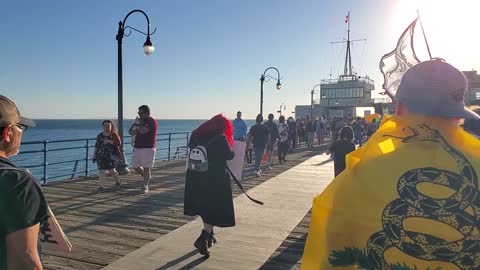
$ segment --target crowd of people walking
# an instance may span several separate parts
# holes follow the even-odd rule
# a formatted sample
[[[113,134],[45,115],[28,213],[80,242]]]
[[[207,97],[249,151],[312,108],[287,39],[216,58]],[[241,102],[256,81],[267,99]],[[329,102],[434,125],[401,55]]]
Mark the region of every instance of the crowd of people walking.
[[[326,144],[325,137],[331,137],[327,154],[331,154],[334,161],[334,176],[343,177],[350,172],[345,170],[347,155],[359,147],[361,152],[373,142],[381,137],[386,124],[376,133],[382,119],[344,118],[307,117],[295,119],[282,116],[276,121],[274,115],[270,113],[266,122],[260,113],[256,118],[256,124],[249,128],[242,118],[242,113],[238,111],[236,120],[232,121],[219,114],[203,124],[193,132],[188,145],[190,149],[189,161],[193,154],[198,154],[197,163],[187,164],[184,204],[184,215],[199,216],[203,219],[203,227],[199,237],[194,241],[194,245],[202,255],[209,256],[209,248],[218,241],[214,233],[214,227],[235,227],[235,218],[232,191],[230,181],[231,177],[235,178],[226,164],[236,156],[233,147],[236,140],[245,143],[245,154],[248,162],[253,151],[255,160],[254,172],[257,177],[262,173],[261,164],[265,160],[267,168],[272,168],[275,164],[274,150],[277,150],[278,164],[287,162],[287,153],[303,145],[308,148]],[[0,147],[0,213],[0,223],[2,230],[0,237],[0,269],[22,269],[17,266],[27,263],[40,269],[41,265],[37,249],[37,245],[45,227],[41,225],[51,216],[47,202],[37,181],[28,171],[15,167],[8,159],[19,152],[22,135],[30,127],[35,127],[34,122],[21,116],[15,104],[5,96],[0,96],[0,132],[2,136]],[[415,140],[436,142],[469,166],[464,155],[447,145],[445,138],[440,135],[440,130],[449,136],[452,129],[457,132],[455,136],[462,136],[472,144],[477,142],[473,138],[480,138],[480,107],[476,106],[465,108],[461,98],[453,101],[460,110],[450,110],[446,116],[433,110],[423,112],[424,108],[412,105],[416,97],[408,92],[409,88],[402,89],[402,94],[406,96],[397,106],[396,122],[423,119],[433,125],[438,125],[438,130],[429,129],[424,125],[416,125],[428,133],[422,135],[412,128],[412,135],[405,137],[388,136],[398,139],[405,145]],[[150,116],[150,108],[145,104],[138,108],[138,117],[130,129],[134,146],[132,165],[135,171],[142,176],[142,192],[148,194],[152,168],[155,162],[157,121]],[[112,121],[106,120],[101,123],[102,131],[97,135],[93,159],[97,164],[99,171],[99,192],[104,191],[105,180],[107,172],[111,174],[117,187],[121,186],[122,182],[116,168],[119,162],[125,159],[121,150],[121,141]],[[438,60],[432,60],[424,65],[438,66],[454,74],[464,90],[464,79],[452,66]],[[22,252],[5,252],[20,244],[24,247]],[[471,170],[465,170],[465,177],[476,177]],[[453,96],[446,87],[444,96],[449,98]],[[425,113],[424,117],[414,113]],[[390,129],[396,129],[395,125],[390,125]],[[383,122],[393,122],[387,118]],[[465,131],[458,131],[462,126]],[[450,139],[463,147],[456,140]],[[370,139],[369,144],[362,146]]]
[[[288,152],[303,146],[311,148],[317,145],[324,145],[326,142],[326,137],[331,137],[332,144],[338,140],[343,139],[341,130],[346,127],[352,130],[352,139],[348,140],[354,145],[361,146],[378,128],[380,120],[379,117],[368,123],[364,118],[358,117],[354,118],[340,117],[327,118],[322,116],[315,118],[310,116],[294,119],[292,116],[285,120],[285,116],[281,115],[277,121],[271,112],[268,116],[268,120],[264,122],[263,116],[259,114],[256,118],[256,123],[250,128],[242,118],[242,113],[237,111],[237,118],[233,121],[234,133],[234,140],[238,141],[247,142],[245,152],[247,164],[254,162],[254,174],[261,177],[261,165],[262,161],[267,163],[267,166],[270,170],[275,164],[274,150],[277,150],[278,160],[278,165],[288,161],[286,158]],[[344,130],[343,135],[349,132]],[[332,158],[335,156],[332,151]]]

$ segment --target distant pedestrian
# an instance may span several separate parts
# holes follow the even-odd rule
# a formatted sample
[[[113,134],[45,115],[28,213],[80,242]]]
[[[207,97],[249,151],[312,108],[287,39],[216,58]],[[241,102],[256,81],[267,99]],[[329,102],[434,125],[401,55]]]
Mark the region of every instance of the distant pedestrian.
[[[236,119],[233,122],[234,133],[233,138],[234,136],[234,141],[245,143],[246,141],[247,136],[248,126],[244,120],[242,118],[242,112],[238,110]],[[247,144],[245,151],[245,156],[248,164],[252,164],[252,151],[253,151],[250,147],[249,149]]]
[[[241,141],[246,141],[248,127],[246,123],[242,118],[242,112],[238,111],[237,114],[237,118],[233,121],[234,135],[234,140]]]
[[[39,234],[43,225],[48,224],[48,204],[41,187],[33,175],[24,169],[17,168],[8,158],[19,154],[22,137],[28,127],[34,127],[35,123],[31,120],[22,117],[13,101],[4,96],[0,96],[0,214],[0,269],[41,269]]]
[[[267,144],[266,153],[267,155],[269,169],[270,168],[274,166],[273,155],[274,150],[276,145],[279,138],[278,127],[276,123],[274,121],[274,115],[270,113],[268,116],[268,121],[263,124],[268,128],[269,132],[269,143]]]
[[[363,139],[364,125],[361,117],[357,117],[355,121],[352,124],[352,126],[354,133],[355,144],[361,146],[362,146]]]
[[[233,142],[233,127],[231,122],[222,115],[217,115],[193,131],[189,143],[189,148],[193,150],[189,153],[189,161],[195,153],[195,149],[199,149],[199,153],[196,158],[200,163],[198,167],[188,167],[186,178],[184,200],[184,214],[191,216],[199,215],[202,219],[203,223],[203,229],[200,235],[193,244],[198,249],[199,253],[207,257],[210,255],[209,249],[217,240],[214,234],[214,226],[221,227],[230,227],[235,226],[235,221],[234,208],[230,180],[230,176],[227,170],[227,160],[231,160],[235,157],[232,150]],[[202,162],[206,166],[202,170]]]
[[[339,136],[339,132],[342,127],[342,124],[340,119],[336,117],[335,116],[332,120],[331,125],[332,141],[334,142],[338,140]]]
[[[305,140],[306,135],[305,134],[305,122],[302,118],[298,118],[300,119],[297,119],[297,126],[298,142],[298,146],[300,147],[302,142],[306,141]]]
[[[313,142],[315,134],[315,126],[313,120],[308,117],[307,118],[306,130],[307,134],[307,147],[313,147]]]
[[[155,159],[156,147],[157,121],[150,116],[150,109],[147,105],[143,105],[138,108],[138,113],[139,117],[131,127],[129,131],[130,135],[135,135],[132,163],[134,170],[142,176],[144,181],[143,180],[142,193],[149,193],[149,184],[151,177],[151,168],[153,168]]]
[[[325,136],[326,134],[325,125],[326,123],[324,119],[322,118],[320,118],[317,123],[316,130],[317,140],[318,138],[318,144],[321,145],[324,143]]]
[[[117,164],[120,160],[123,160],[123,156],[120,149],[121,143],[120,137],[117,133],[113,122],[109,120],[106,120],[102,122],[103,131],[97,135],[93,157],[93,161],[96,162],[99,170],[99,185],[98,192],[103,192],[105,187],[106,172],[110,172],[116,183],[116,187],[121,187],[121,181],[118,173],[115,168]]]
[[[327,118],[325,126],[326,128],[326,136],[331,136],[331,123],[333,121],[329,118]]]
[[[373,120],[369,125],[368,123],[367,134],[367,140],[376,132],[379,126],[378,120],[377,119],[373,119]]]
[[[289,117],[287,122],[288,128],[288,144],[290,149],[295,149],[297,146],[297,142],[298,138],[297,133],[297,125],[295,121],[292,117]]]
[[[257,177],[261,176],[261,161],[267,145],[269,144],[269,131],[267,127],[263,123],[262,125],[263,119],[262,114],[258,114],[256,118],[256,124],[251,127],[248,134],[247,145],[253,144],[253,146],[255,157],[254,173],[255,173]]]
[[[288,150],[288,130],[289,132],[288,126],[285,122],[285,117],[280,115],[279,119],[278,130],[279,135],[278,150],[278,155],[279,163],[282,164],[282,162],[287,162],[286,157]]]
[[[347,154],[355,150],[356,148],[352,141],[353,141],[353,132],[352,128],[347,126],[342,128],[340,132],[340,139],[333,143],[327,152],[327,155],[333,154],[334,162],[334,169],[335,177],[341,173],[346,168],[345,157]]]

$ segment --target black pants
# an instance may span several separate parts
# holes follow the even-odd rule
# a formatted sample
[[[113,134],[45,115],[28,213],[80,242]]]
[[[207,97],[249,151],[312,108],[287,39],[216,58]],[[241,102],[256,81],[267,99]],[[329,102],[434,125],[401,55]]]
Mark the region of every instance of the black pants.
[[[288,141],[283,141],[285,142],[279,142],[278,145],[278,155],[279,161],[284,161],[286,157],[288,150]]]

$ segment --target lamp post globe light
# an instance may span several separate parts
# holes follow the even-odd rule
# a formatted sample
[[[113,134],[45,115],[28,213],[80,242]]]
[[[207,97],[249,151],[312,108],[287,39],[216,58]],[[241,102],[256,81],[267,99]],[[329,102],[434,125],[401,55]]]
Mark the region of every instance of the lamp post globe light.
[[[276,86],[277,90],[279,90],[283,87],[282,86],[280,82],[280,79],[278,79]]]
[[[320,89],[316,90],[314,89],[318,86],[320,86],[320,84],[318,84],[314,86],[311,91],[311,99],[310,114],[310,118],[314,117],[313,116],[313,112],[314,102],[313,97],[315,92],[320,92]]]
[[[144,47],[143,45],[145,55],[149,56],[149,55],[153,54],[155,49],[150,39],[150,37],[148,34],[146,42],[144,43]]]
[[[279,90],[283,87],[282,86],[280,80],[280,74],[277,68],[273,67],[268,67],[261,76],[260,80],[261,84],[260,91],[261,91],[260,96],[260,114],[263,115],[263,86],[264,82],[270,80],[267,78],[271,78],[277,80],[276,89]],[[279,77],[275,78],[269,75],[266,75],[267,71],[272,70],[270,69],[274,69],[277,73],[278,76]]]
[[[147,36],[143,48],[145,55],[150,55],[154,53],[154,47],[151,41],[150,36],[156,31],[154,30],[151,34],[150,29],[150,25],[149,18],[145,12],[139,9],[130,11],[125,17],[124,20],[119,22],[118,31],[116,37],[117,42],[118,46],[118,130],[121,142],[122,160],[117,164],[117,169],[120,174],[129,174],[128,165],[125,159],[124,151],[123,120],[123,83],[122,48],[122,41],[124,37],[128,37],[132,33],[125,34],[125,29],[130,29]],[[147,21],[147,34],[134,28],[126,25],[126,21],[129,16],[134,13],[140,13],[144,15]]]

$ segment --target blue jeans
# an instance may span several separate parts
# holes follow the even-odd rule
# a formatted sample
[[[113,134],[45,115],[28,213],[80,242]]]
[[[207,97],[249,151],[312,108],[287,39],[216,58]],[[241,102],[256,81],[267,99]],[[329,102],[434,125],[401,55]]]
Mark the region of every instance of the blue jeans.
[[[355,135],[355,144],[357,144],[361,146],[362,144],[363,137],[362,132],[356,132]]]
[[[261,162],[263,154],[265,150],[265,146],[261,146],[263,147],[254,147],[255,155],[255,165],[254,167],[256,171],[259,171],[260,169]]]

